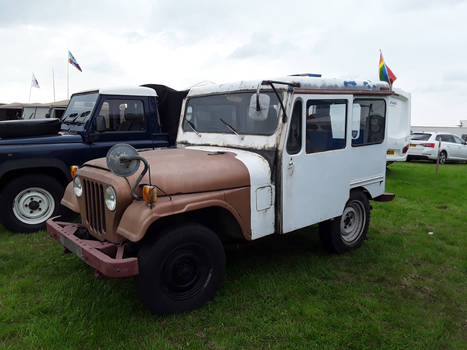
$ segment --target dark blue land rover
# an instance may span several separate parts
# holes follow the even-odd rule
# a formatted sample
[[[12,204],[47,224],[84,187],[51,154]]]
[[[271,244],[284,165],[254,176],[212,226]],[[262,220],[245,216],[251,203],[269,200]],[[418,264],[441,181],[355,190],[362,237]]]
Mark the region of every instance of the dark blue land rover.
[[[58,130],[49,129],[40,122],[18,121],[14,128],[3,126],[0,142],[0,222],[8,229],[14,232],[33,232],[44,228],[47,218],[64,213],[60,201],[66,185],[71,179],[69,165],[80,165],[91,159],[104,157],[110,147],[117,143],[128,143],[139,149],[166,147],[174,143],[182,101],[188,91],[177,91],[162,85],[147,85],[139,87],[120,89],[103,89],[73,94],[63,116]]]

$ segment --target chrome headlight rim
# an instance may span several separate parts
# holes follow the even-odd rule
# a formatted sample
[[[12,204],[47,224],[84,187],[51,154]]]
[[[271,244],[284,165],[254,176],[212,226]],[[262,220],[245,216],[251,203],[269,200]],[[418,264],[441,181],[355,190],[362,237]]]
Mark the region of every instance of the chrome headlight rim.
[[[73,180],[73,189],[74,193],[78,198],[82,196],[83,192],[83,189],[81,181],[79,176],[75,176]]]
[[[104,199],[105,203],[107,209],[112,212],[115,211],[117,203],[117,197],[115,189],[110,185],[108,185],[105,189],[104,195]]]

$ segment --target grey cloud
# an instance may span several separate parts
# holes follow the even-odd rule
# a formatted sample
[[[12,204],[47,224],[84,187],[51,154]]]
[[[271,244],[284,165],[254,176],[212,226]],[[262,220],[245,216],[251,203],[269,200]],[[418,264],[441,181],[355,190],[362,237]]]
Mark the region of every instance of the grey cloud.
[[[243,59],[252,58],[260,56],[267,56],[270,58],[280,58],[289,52],[294,51],[295,46],[289,42],[275,39],[271,36],[265,33],[256,33],[251,37],[250,41],[243,45],[235,49],[230,56],[230,58],[239,59]]]

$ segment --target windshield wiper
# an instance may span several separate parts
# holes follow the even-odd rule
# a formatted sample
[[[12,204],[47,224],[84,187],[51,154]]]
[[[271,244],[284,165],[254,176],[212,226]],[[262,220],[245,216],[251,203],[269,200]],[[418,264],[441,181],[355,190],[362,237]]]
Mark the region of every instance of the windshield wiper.
[[[190,121],[186,119],[185,120],[185,121],[196,134],[199,137],[201,137],[201,135],[195,127],[193,123]]]
[[[63,124],[68,125],[73,124],[74,120],[78,117],[78,113],[73,113],[69,115],[64,118],[62,122]],[[73,120],[70,120],[71,119]]]
[[[221,118],[219,118],[219,122],[220,121],[229,128],[232,132],[238,136],[240,136],[236,129],[227,122]]]

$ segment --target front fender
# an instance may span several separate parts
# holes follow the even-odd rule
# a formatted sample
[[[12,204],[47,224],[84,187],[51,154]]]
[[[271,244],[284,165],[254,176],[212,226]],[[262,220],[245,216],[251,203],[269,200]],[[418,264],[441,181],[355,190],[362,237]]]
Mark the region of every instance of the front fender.
[[[70,182],[67,186],[63,197],[61,201],[61,204],[73,211],[79,214],[80,213],[80,209],[78,200],[75,194],[74,193],[73,186],[73,182]]]
[[[117,228],[116,233],[131,241],[136,242],[141,240],[145,235],[149,227],[159,219],[173,215],[190,212],[200,209],[211,207],[221,207],[229,211],[238,222],[244,237],[248,237],[251,235],[250,216],[250,192],[249,188],[239,188],[230,190],[178,195],[172,196],[172,200],[168,197],[160,197],[151,209],[144,201],[133,201],[131,205],[127,207],[123,215]]]
[[[8,160],[0,164],[0,178],[6,174],[12,171],[20,170],[24,169],[43,168],[50,168],[59,170],[63,175],[66,179],[70,180],[69,170],[66,164],[62,160],[54,158],[24,158],[22,159],[14,159]]]

